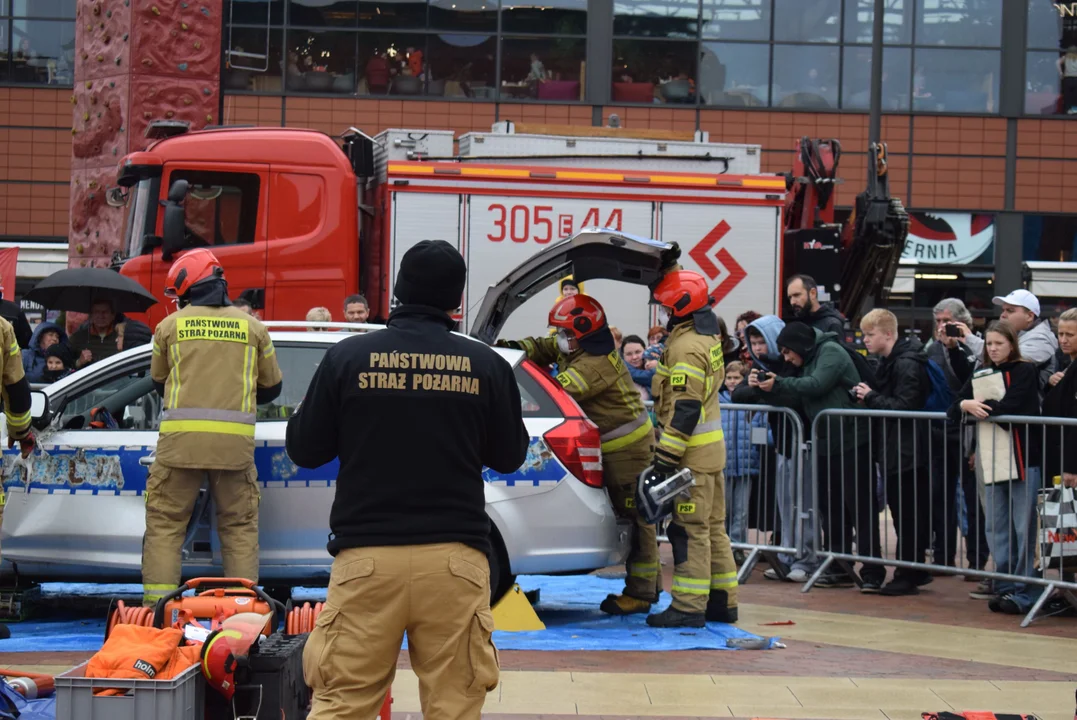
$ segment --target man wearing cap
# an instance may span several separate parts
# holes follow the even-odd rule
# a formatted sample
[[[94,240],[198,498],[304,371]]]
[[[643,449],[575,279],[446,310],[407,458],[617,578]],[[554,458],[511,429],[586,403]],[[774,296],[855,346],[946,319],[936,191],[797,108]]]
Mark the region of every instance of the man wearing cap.
[[[412,667],[418,676],[423,717],[478,719],[487,693],[498,686],[500,664],[492,641],[491,582],[489,564],[491,525],[485,510],[483,466],[508,474],[523,465],[530,439],[522,420],[521,396],[511,366],[488,346],[450,332],[456,323],[449,314],[459,308],[466,278],[465,261],[453,246],[441,240],[420,242],[403,255],[394,291],[399,304],[390,314],[385,329],[345,338],[328,351],[317,368],[304,399],[287,424],[286,451],[295,464],[316,469],[339,458],[335,495],[330,514],[328,551],[334,556],[326,604],[304,648],[304,676],[314,695],[309,720],[338,720],[375,717],[394,679],[398,655],[406,630]]]
[[[1040,366],[1043,383],[1051,370],[1050,365],[1058,346],[1058,341],[1051,329],[1049,320],[1040,319],[1040,303],[1035,295],[1024,289],[1016,289],[1007,295],[993,297],[993,304],[1002,308],[1001,319],[1009,324],[1018,335],[1019,348],[1023,358]],[[972,334],[968,327],[957,322],[958,329],[962,332],[962,340],[980,359],[983,355],[984,340]]]

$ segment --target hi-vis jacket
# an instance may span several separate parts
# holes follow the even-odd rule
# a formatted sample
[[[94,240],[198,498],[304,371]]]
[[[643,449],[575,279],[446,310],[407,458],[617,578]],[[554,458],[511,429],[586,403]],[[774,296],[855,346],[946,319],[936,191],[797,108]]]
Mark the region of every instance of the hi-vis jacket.
[[[652,383],[652,393],[656,399],[654,408],[659,429],[656,457],[678,467],[686,467],[703,473],[716,473],[724,468],[726,454],[717,395],[723,383],[725,370],[721,340],[718,335],[703,335],[696,331],[694,319],[675,326],[666,342],[666,347]]]
[[[281,384],[282,378],[271,339],[263,324],[237,308],[188,305],[161,321],[154,334],[151,374],[154,381],[163,385],[165,405],[155,459],[165,466],[183,468],[240,470],[253,464],[257,390]]]
[[[0,318],[0,376],[2,376],[2,398],[9,437],[16,439],[25,438],[30,429],[31,421],[31,408],[29,383],[26,379],[21,357],[21,351],[14,328],[6,319]]]
[[[560,372],[556,378],[564,388],[580,405],[589,419],[597,425],[601,434],[601,450],[603,454],[610,454],[644,442],[649,445],[653,439],[653,427],[639,392],[635,387],[630,374],[616,349],[607,355],[592,354],[580,349],[566,356],[559,352],[555,337],[524,338],[519,344],[531,360],[541,365],[556,363]]]

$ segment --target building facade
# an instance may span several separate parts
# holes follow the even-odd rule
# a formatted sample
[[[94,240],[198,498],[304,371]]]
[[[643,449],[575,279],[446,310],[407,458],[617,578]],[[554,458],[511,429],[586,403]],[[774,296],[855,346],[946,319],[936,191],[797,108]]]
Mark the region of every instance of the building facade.
[[[497,119],[561,125],[605,125],[614,113],[627,128],[708,131],[713,141],[760,143],[766,172],[787,171],[799,137],[835,138],[842,144],[837,205],[848,208],[865,183],[873,0],[547,0],[533,5],[504,0],[225,0],[221,14],[221,123],[315,128],[334,135],[351,125],[371,134],[393,127],[486,131]],[[1009,290],[1021,283],[1023,261],[1072,261],[1077,243],[1077,215],[1068,202],[1068,183],[1077,181],[1077,82],[1077,22],[1068,5],[1042,0],[884,0],[883,140],[889,144],[892,191],[917,215],[907,257],[917,262],[896,301],[920,308],[953,291],[965,294],[986,314],[995,288]],[[66,242],[71,228],[73,115],[77,0],[0,0],[0,244]],[[95,0],[105,12],[120,0]]]

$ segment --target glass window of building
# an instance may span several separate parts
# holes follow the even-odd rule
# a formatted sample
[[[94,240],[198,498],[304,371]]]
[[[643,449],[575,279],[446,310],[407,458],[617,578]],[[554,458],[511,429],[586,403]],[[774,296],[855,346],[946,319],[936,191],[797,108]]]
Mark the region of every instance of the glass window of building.
[[[697,76],[696,59],[698,52],[695,42],[659,41],[615,40],[613,45],[614,65],[612,96],[613,102],[692,104],[697,102],[696,80]]]
[[[847,109],[866,110],[870,109],[870,97],[872,58],[871,48],[863,46],[846,46],[843,51],[842,94],[841,107]],[[911,65],[912,52],[910,48],[890,47],[884,49],[883,60],[882,97],[881,105],[883,111],[908,111],[910,107]]]
[[[737,40],[769,40],[771,24],[771,0],[702,0],[702,37],[706,39]]]
[[[846,43],[870,44],[873,40],[874,0],[845,0],[844,39]],[[888,0],[885,4],[883,27],[883,42],[889,44],[910,44],[912,40],[912,10],[913,0]]]
[[[480,32],[497,32],[497,0],[431,0],[429,7],[429,25],[432,29]]]
[[[837,43],[839,39],[841,19],[841,0],[775,0],[774,11],[774,41],[782,42]]]
[[[17,83],[51,85],[69,85],[73,84],[75,51],[74,36],[74,22],[67,21],[32,20],[16,18],[10,21],[9,60],[11,81]]]
[[[506,37],[501,38],[501,77],[500,98],[504,101],[531,99],[546,101],[582,101],[582,80],[585,57],[585,39],[560,37],[552,38]]]
[[[10,0],[0,4],[0,13],[21,17],[52,19],[72,19],[76,18],[75,0]]]
[[[357,33],[353,31],[323,31],[290,29],[288,36],[288,54],[286,64],[287,90],[295,92],[353,94],[356,90]]]
[[[541,3],[527,3],[515,4],[509,0],[503,0],[501,7],[502,19],[502,32],[513,33],[571,35],[585,35],[587,30],[587,0],[545,0]]]
[[[282,25],[284,20],[284,8],[285,0],[223,0],[223,16],[226,23],[230,22],[235,25],[241,25],[246,24],[263,27],[268,24],[276,26]]]
[[[436,97],[470,97],[478,99],[493,99],[493,92],[496,85],[496,64],[497,42],[495,35],[453,34],[443,34],[431,35],[428,40],[428,53],[426,65],[426,95]]]
[[[406,29],[416,29],[425,28],[427,21],[427,6],[425,0],[360,0],[358,24],[360,29],[375,28]]]
[[[917,49],[914,56],[913,97],[913,110],[964,113],[997,113],[998,109],[1000,55],[999,51],[977,50]]]
[[[685,39],[695,39],[698,34],[700,7],[700,0],[614,0],[614,35],[626,35],[646,37],[659,37]]]
[[[1026,214],[1023,223],[1023,256],[1025,260],[1042,261],[1074,262],[1077,257],[1077,217],[1070,215],[1040,215]]]
[[[358,20],[358,0],[289,0],[289,24],[293,26],[320,27],[337,27],[356,28]]]
[[[700,53],[700,94],[702,104],[738,107],[743,106],[764,106],[768,104],[769,86],[770,46],[765,44],[705,42]]]
[[[779,45],[775,44],[773,58],[773,73],[771,101],[774,106],[786,108],[811,109],[837,108],[838,104],[839,64],[839,48],[822,45]]]
[[[283,50],[283,29],[262,27],[233,27],[225,32],[225,57],[226,67],[222,76],[222,87],[226,91],[278,92],[282,91],[282,77],[285,66]],[[297,63],[293,72],[299,72]]]
[[[1029,114],[1072,114],[1071,110],[1077,113],[1077,17],[1062,14],[1050,0],[1029,0],[1027,41],[1029,49],[1026,58],[1025,112]]]
[[[915,43],[920,46],[999,47],[1001,42],[1002,0],[917,0],[916,32]]]
[[[357,92],[361,95],[422,95],[424,91],[424,73],[427,66],[426,55],[426,45],[427,39],[426,35],[383,32],[359,33],[357,69],[359,74]]]
[[[1072,45],[1077,45],[1077,16],[1060,12],[1053,0],[1028,0],[1027,44],[1030,49],[1064,49]]]

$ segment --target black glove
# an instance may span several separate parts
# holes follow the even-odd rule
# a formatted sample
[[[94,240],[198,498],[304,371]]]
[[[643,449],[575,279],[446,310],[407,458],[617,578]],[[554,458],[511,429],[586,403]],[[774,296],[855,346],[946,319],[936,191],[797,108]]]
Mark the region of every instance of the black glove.
[[[26,458],[32,453],[36,443],[35,438],[32,431],[28,431],[24,437],[17,440],[19,444],[22,458]],[[16,442],[16,438],[8,436],[8,448],[12,449]]]
[[[521,343],[517,341],[513,340],[508,340],[500,339],[495,342],[494,346],[497,347],[513,349],[518,350],[522,350],[523,348]]]
[[[663,253],[661,259],[662,263],[661,268],[663,274],[677,264],[681,255],[681,250],[677,242],[671,242],[673,247],[669,250]]]
[[[676,473],[678,469],[676,465],[670,463],[662,459],[655,458],[653,466],[653,474],[664,478]]]

